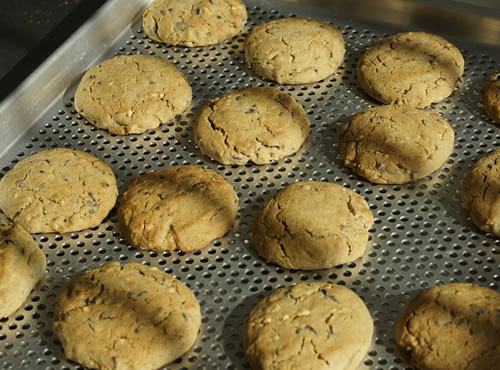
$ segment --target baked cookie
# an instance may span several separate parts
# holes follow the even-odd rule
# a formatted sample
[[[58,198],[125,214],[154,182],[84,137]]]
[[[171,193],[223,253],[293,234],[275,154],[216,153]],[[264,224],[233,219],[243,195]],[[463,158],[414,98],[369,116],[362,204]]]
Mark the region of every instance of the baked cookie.
[[[234,223],[238,206],[238,198],[231,184],[215,172],[198,166],[191,165],[187,166],[176,166],[151,172],[137,178],[128,186],[121,199],[118,214],[118,218],[120,229],[125,238],[133,245],[143,249],[159,251],[172,250],[190,251],[202,248],[214,239],[223,236]]]
[[[454,142],[454,132],[448,122],[435,113],[420,110],[408,105],[388,105],[369,109],[354,115],[350,121],[341,126],[339,136],[339,149],[346,166],[352,168],[354,172],[375,183],[382,184],[402,184],[420,179],[430,174],[441,167],[453,150]]]
[[[490,78],[484,87],[482,93],[482,100],[484,107],[485,111],[490,118],[496,122],[500,123],[500,72],[491,76]]]
[[[278,289],[262,300],[253,308],[245,325],[243,339],[246,356],[253,369],[333,369],[354,370],[363,359],[370,345],[374,327],[369,311],[363,302],[355,293],[344,286],[321,282],[299,283],[295,286]]]
[[[66,356],[88,368],[111,369],[156,369],[173,361],[189,350],[194,343],[200,330],[201,320],[200,307],[192,291],[172,276],[153,267],[135,263],[121,265],[117,262],[112,262],[95,269],[88,270],[63,289],[56,301],[53,326],[54,333],[61,342]]]
[[[368,239],[368,230],[375,221],[366,201],[354,191],[338,185],[324,182],[307,181],[294,183],[281,190],[272,198],[266,202],[255,218],[252,235],[254,245],[261,256],[285,268],[292,269],[312,270],[327,268],[353,261],[362,256],[365,250]]]
[[[472,168],[465,176],[462,184],[461,193],[462,202],[472,221],[479,229],[500,236],[500,149],[479,159]]]
[[[249,68],[262,77],[276,81],[280,84],[301,84],[319,81],[334,73],[343,61],[345,50],[344,40],[340,31],[333,25],[329,23],[310,19],[292,18],[283,18],[259,25],[251,31],[245,42],[244,49],[246,62]]]
[[[411,362],[414,367],[422,370],[427,369],[480,370],[497,368],[500,360],[500,294],[488,288],[462,283],[452,283],[439,286],[419,292],[407,305],[398,322],[396,333],[396,342],[405,350],[410,352]]]
[[[118,193],[116,181],[113,171],[105,162],[90,154],[81,151],[61,148],[40,152],[24,159],[15,165],[3,178],[0,182],[0,207],[6,215],[29,232],[34,233],[56,232],[60,233],[77,231],[99,225],[115,205]]]
[[[238,91],[231,92],[221,98],[214,99],[203,108],[194,127],[194,138],[202,153],[224,164],[235,164],[242,165],[250,161],[256,164],[263,164],[280,159],[297,151],[309,135],[309,120],[302,106],[286,93],[274,88],[246,88]]]
[[[117,56],[101,63],[89,69],[84,75],[76,91],[74,105],[77,111],[87,118],[90,122],[100,128],[107,130],[112,134],[138,134],[157,127],[185,111],[191,105],[192,91],[184,74],[172,64],[159,57],[147,55],[133,55],[129,56]]]
[[[439,36],[422,32],[409,32],[394,35],[374,44],[358,59],[357,70],[358,83],[368,95],[385,104],[406,104],[418,107],[424,107],[442,100],[451,95],[464,70],[464,59],[459,50],[451,43]]]
[[[220,43],[224,40],[233,38],[241,31],[247,20],[247,12],[244,3],[240,0],[155,0],[145,11],[143,17],[143,27],[146,34],[155,41],[168,43],[172,45],[195,46],[202,46]]]
[[[0,318],[9,316],[17,310],[24,302],[39,281],[45,275],[46,259],[45,255],[34,241],[30,234],[20,227],[9,221],[5,215],[0,212]]]

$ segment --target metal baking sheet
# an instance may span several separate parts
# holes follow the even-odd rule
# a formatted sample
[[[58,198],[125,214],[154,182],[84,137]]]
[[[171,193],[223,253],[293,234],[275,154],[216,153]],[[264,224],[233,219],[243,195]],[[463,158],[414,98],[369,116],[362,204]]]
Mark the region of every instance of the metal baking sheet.
[[[171,47],[151,41],[142,31],[140,13],[147,1],[111,0],[0,105],[1,148],[0,167],[1,177],[20,160],[38,151],[58,147],[66,147],[90,152],[113,166],[121,192],[133,178],[146,172],[174,165],[199,164],[215,170],[232,183],[240,198],[237,222],[227,235],[199,251],[189,253],[140,251],[130,246],[118,232],[115,209],[99,227],[68,234],[38,234],[34,237],[48,258],[47,275],[23,306],[9,318],[0,320],[0,369],[79,369],[79,365],[66,359],[51,327],[55,298],[65,284],[84,270],[109,261],[135,261],[155,266],[177,277],[195,292],[202,309],[202,332],[191,351],[166,368],[248,368],[242,349],[241,333],[244,320],[254,304],[274,289],[300,282],[321,280],[345,285],[357,292],[368,306],[375,323],[375,332],[371,346],[359,369],[406,369],[410,366],[395,347],[394,332],[399,314],[408,300],[420,289],[454,281],[469,282],[500,290],[500,239],[474,228],[461,206],[460,187],[464,174],[478,158],[500,147],[500,129],[485,116],[480,101],[480,90],[488,77],[500,69],[500,13],[450,2],[376,1],[378,11],[366,2],[323,1],[246,1],[250,18],[243,34],[219,45],[199,48]],[[442,168],[421,181],[404,185],[375,185],[357,176],[342,165],[337,143],[338,128],[347,118],[358,111],[378,105],[357,86],[355,68],[357,59],[366,46],[390,34],[410,30],[424,30],[441,34],[460,47],[466,61],[464,78],[452,96],[429,108],[449,121],[456,133],[454,151]],[[353,189],[367,200],[375,217],[366,254],[355,262],[325,270],[307,272],[285,270],[258,257],[251,243],[251,227],[256,210],[280,189],[293,182],[308,180],[328,181]],[[73,97],[81,72],[97,62],[116,54],[146,53],[159,56],[173,63],[187,75],[194,92],[192,108],[174,121],[140,135],[116,136],[95,128],[74,110]],[[265,165],[223,166],[201,156],[193,141],[192,128],[199,109],[211,99],[246,86],[272,86],[280,88],[302,103],[311,121],[311,135],[299,152],[285,159]],[[340,28],[345,38],[347,50],[344,63],[333,76],[315,84],[283,86],[259,78],[244,66],[242,45],[248,30],[263,22],[291,15],[329,20]]]

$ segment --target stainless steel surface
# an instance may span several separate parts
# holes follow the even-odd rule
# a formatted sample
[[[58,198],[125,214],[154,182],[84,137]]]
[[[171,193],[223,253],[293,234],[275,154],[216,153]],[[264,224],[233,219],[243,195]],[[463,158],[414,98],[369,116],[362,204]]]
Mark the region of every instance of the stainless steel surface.
[[[475,42],[496,46],[500,45],[500,6],[492,4],[490,8],[458,3],[451,0],[391,0],[375,1],[353,0],[282,0],[285,2],[298,7],[298,11],[305,5],[310,7],[321,8],[334,15],[341,15],[361,20],[391,24],[410,28],[406,30],[421,30],[448,35]]]
[[[323,280],[345,285],[356,291],[367,304],[375,322],[375,332],[371,347],[360,368],[381,369],[404,369],[410,366],[395,348],[394,331],[398,316],[408,299],[420,289],[453,281],[470,282],[500,290],[500,239],[475,229],[461,207],[460,188],[464,173],[482,155],[500,147],[500,129],[484,115],[479,99],[480,90],[488,76],[500,69],[500,49],[461,39],[459,35],[448,37],[461,49],[467,63],[463,81],[453,95],[430,109],[443,115],[455,129],[456,139],[454,152],[441,169],[425,179],[411,184],[394,186],[371,184],[342,166],[337,144],[338,127],[352,114],[376,104],[357,87],[355,69],[357,59],[366,46],[388,34],[416,27],[409,17],[405,26],[379,23],[336,14],[337,8],[304,7],[305,2],[245,1],[249,9],[247,30],[263,22],[291,14],[327,19],[341,28],[347,44],[346,60],[334,75],[320,83],[294,86],[280,86],[257,77],[246,69],[242,56],[243,35],[221,45],[199,48],[168,47],[150,41],[141,30],[141,19],[129,24],[144,2],[115,0],[110,2],[14,94],[0,106],[1,145],[13,143],[0,158],[1,175],[5,174],[18,161],[38,151],[56,147],[68,147],[91,152],[111,165],[118,178],[121,191],[135,177],[145,172],[173,165],[196,163],[214,169],[233,184],[240,198],[237,224],[227,235],[204,249],[193,253],[172,252],[158,253],[138,250],[129,246],[118,231],[114,211],[99,227],[76,233],[34,235],[48,259],[47,275],[18,313],[0,321],[0,369],[73,369],[79,366],[66,360],[51,328],[55,298],[65,284],[82,271],[112,260],[148,263],[174,275],[189,286],[196,294],[202,309],[202,332],[195,347],[168,368],[247,368],[241,345],[242,325],[253,304],[274,289],[303,281]],[[293,181],[329,181],[351,188],[366,198],[375,217],[366,254],[355,262],[329,269],[309,272],[284,270],[259,258],[251,244],[251,227],[256,210],[277,191]],[[72,102],[78,75],[96,61],[125,53],[152,53],[175,63],[187,76],[194,92],[193,107],[177,119],[142,135],[115,136],[89,125],[74,109]],[[193,142],[192,127],[198,111],[209,99],[246,86],[275,86],[287,92],[304,105],[311,121],[311,136],[297,154],[268,165],[223,166],[202,157]]]
[[[0,155],[4,154],[22,135],[54,102],[70,84],[73,79],[97,60],[112,44],[122,33],[129,29],[133,20],[137,20],[137,15],[149,0],[137,0],[133,1],[109,1],[74,34],[8,97],[0,104],[0,130],[5,133],[0,138]]]

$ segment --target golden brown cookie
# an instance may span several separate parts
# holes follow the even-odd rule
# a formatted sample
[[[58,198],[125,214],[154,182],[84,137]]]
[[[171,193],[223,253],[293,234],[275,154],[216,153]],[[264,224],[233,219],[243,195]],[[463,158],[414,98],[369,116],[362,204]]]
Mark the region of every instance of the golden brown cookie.
[[[363,302],[355,293],[344,286],[321,282],[301,283],[294,286],[278,289],[262,300],[254,307],[245,324],[243,338],[246,356],[253,369],[332,369],[355,370],[365,355],[371,342],[374,327],[369,311]]]
[[[491,76],[482,91],[482,100],[484,107],[485,111],[490,118],[496,122],[500,123],[500,72]]]
[[[249,161],[259,164],[269,163],[273,160],[278,160],[297,151],[309,135],[309,120],[302,106],[286,93],[274,88],[247,88],[232,92],[220,98],[214,99],[203,108],[194,127],[194,139],[200,149],[201,153],[224,164],[245,164]]]
[[[301,84],[319,81],[334,73],[343,61],[345,50],[344,40],[340,31],[332,24],[311,19],[293,18],[283,18],[259,25],[251,31],[246,40],[244,46],[246,62],[249,68],[262,77],[276,81],[281,84]]]
[[[177,166],[151,172],[135,179],[128,187],[121,198],[118,219],[121,231],[124,236],[131,244],[140,248],[159,251],[172,250],[190,251],[205,247],[213,239],[223,236],[234,223],[238,206],[238,198],[231,184],[215,172],[198,166],[190,165],[188,166]]]
[[[471,169],[465,176],[462,184],[461,193],[462,202],[472,221],[479,229],[500,236],[500,149],[479,159]]]
[[[117,56],[101,63],[91,68],[84,74],[76,92],[74,105],[77,111],[98,127],[107,130],[112,134],[137,134],[156,127],[171,120],[177,115],[182,113],[191,105],[192,91],[184,74],[172,64],[159,57],[147,55],[133,55],[129,56]]]
[[[88,368],[111,369],[156,369],[173,361],[189,350],[194,343],[200,330],[201,320],[200,307],[192,291],[172,276],[153,267],[135,263],[121,265],[116,261],[85,272],[64,288],[57,298],[53,326],[54,332],[61,342],[66,356]]]
[[[464,70],[464,59],[459,50],[451,43],[439,36],[423,32],[408,32],[394,35],[372,45],[361,56],[358,61],[357,68],[358,82],[367,94],[379,101],[386,104],[406,104],[418,107],[424,107],[442,100],[451,95]]]
[[[338,185],[324,182],[307,181],[294,183],[281,190],[272,198],[266,202],[255,218],[252,234],[254,246],[262,257],[286,268],[310,270],[327,268],[353,261],[363,255],[368,239],[368,230],[373,223],[374,219],[366,201],[354,191]]]
[[[40,280],[45,275],[46,259],[45,255],[34,241],[30,234],[21,227],[9,221],[4,214],[0,212],[0,318],[9,316],[17,310],[23,303]]]
[[[388,105],[369,109],[354,115],[351,120],[341,127],[339,135],[339,149],[346,166],[352,168],[354,172],[373,182],[381,184],[402,184],[420,179],[430,174],[442,166],[452,152],[454,144],[454,132],[448,122],[435,113],[420,110],[408,105]]]
[[[202,46],[220,43],[224,40],[233,38],[241,31],[247,20],[247,12],[244,3],[240,0],[155,0],[145,11],[143,17],[143,24],[144,30],[149,37],[156,41],[168,43],[172,45],[195,46]]]
[[[60,233],[77,231],[99,225],[115,205],[118,193],[115,176],[111,168],[105,162],[90,154],[81,151],[61,148],[40,152],[24,159],[15,165],[13,169],[7,173],[0,182],[0,207],[5,214],[15,222],[31,233],[56,232]]]
[[[414,367],[421,370],[451,369],[456,370],[474,370],[497,369],[500,359],[500,294],[488,288],[462,283],[452,283],[439,286],[419,292],[407,305],[398,322],[396,333],[396,342],[405,350],[410,352],[411,362]]]

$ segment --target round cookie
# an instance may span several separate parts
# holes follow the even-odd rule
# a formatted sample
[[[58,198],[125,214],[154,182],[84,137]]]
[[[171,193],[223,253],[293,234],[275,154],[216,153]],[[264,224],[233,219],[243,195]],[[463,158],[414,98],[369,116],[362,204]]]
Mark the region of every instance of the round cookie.
[[[362,256],[365,250],[368,239],[368,230],[375,221],[366,201],[362,197],[351,190],[335,184],[312,181],[294,183],[281,190],[272,198],[266,202],[255,218],[252,234],[254,246],[262,257],[288,269],[314,270],[327,268],[353,261]]]
[[[46,259],[45,255],[34,241],[30,234],[20,227],[9,221],[3,213],[0,213],[0,318],[9,316],[17,310],[27,298],[36,285],[45,274],[46,263]]]
[[[358,83],[368,95],[385,104],[406,104],[418,107],[424,107],[442,100],[451,95],[464,70],[464,59],[459,50],[451,43],[439,36],[422,32],[410,32],[393,35],[374,44],[365,51],[358,60],[357,69]]]
[[[369,311],[363,302],[355,293],[344,286],[321,282],[299,283],[295,286],[278,289],[262,300],[253,308],[245,324],[243,339],[246,356],[253,369],[333,369],[354,370],[362,360],[370,345],[374,327]]]
[[[238,198],[231,184],[215,172],[198,166],[190,165],[188,166],[176,166],[151,172],[135,179],[128,187],[121,198],[118,218],[120,229],[125,238],[133,245],[142,249],[159,251],[174,250],[189,251],[203,248],[212,240],[224,235],[234,223],[238,206]]]
[[[461,196],[464,207],[468,213],[473,223],[481,230],[500,236],[500,149],[479,159],[465,176],[461,188]]]
[[[215,44],[234,37],[241,31],[247,20],[247,12],[244,3],[240,0],[155,0],[145,11],[143,17],[143,25],[145,33],[154,40],[171,44],[193,47]]]
[[[396,333],[396,340],[399,346],[410,353],[412,365],[418,369],[429,369],[480,370],[497,368],[500,360],[500,294],[488,288],[462,283],[451,283],[422,291],[408,303],[398,322]]]
[[[297,151],[309,135],[309,120],[302,106],[286,93],[274,88],[247,88],[232,92],[220,98],[214,99],[203,108],[194,127],[194,139],[200,149],[201,153],[224,164],[235,164],[242,165],[250,161],[256,164],[263,164],[280,159]]]
[[[341,127],[339,135],[339,149],[346,166],[352,168],[354,172],[375,183],[382,184],[402,184],[423,178],[441,167],[453,150],[454,142],[454,132],[448,122],[435,113],[420,110],[408,105],[387,105],[366,110],[353,116],[351,120]]]
[[[340,31],[333,25],[329,23],[310,19],[294,18],[283,18],[259,25],[251,31],[246,40],[244,46],[246,62],[249,68],[264,78],[276,81],[280,84],[301,84],[319,81],[334,73],[343,60],[345,52],[344,40]]]
[[[115,205],[118,193],[115,176],[111,168],[105,162],[90,154],[81,151],[61,148],[40,152],[24,159],[15,165],[3,178],[0,182],[0,207],[6,215],[29,232],[34,233],[56,232],[60,233],[77,231],[99,225]]]
[[[484,107],[485,111],[490,118],[496,122],[500,123],[500,72],[498,72],[490,77],[490,78],[484,87],[482,93],[482,100]]]
[[[116,261],[85,272],[62,290],[57,299],[54,316],[53,329],[55,334],[61,342],[66,356],[88,368],[111,369],[157,369],[175,360],[189,350],[197,338],[201,323],[200,307],[192,291],[174,277],[153,267],[135,263],[121,265]]]
[[[138,134],[157,127],[185,111],[191,105],[192,91],[184,74],[172,64],[159,57],[141,54],[128,56],[117,56],[101,63],[91,68],[84,74],[75,94],[74,105],[77,111],[87,118],[90,122],[100,128],[107,130],[112,134]]]

